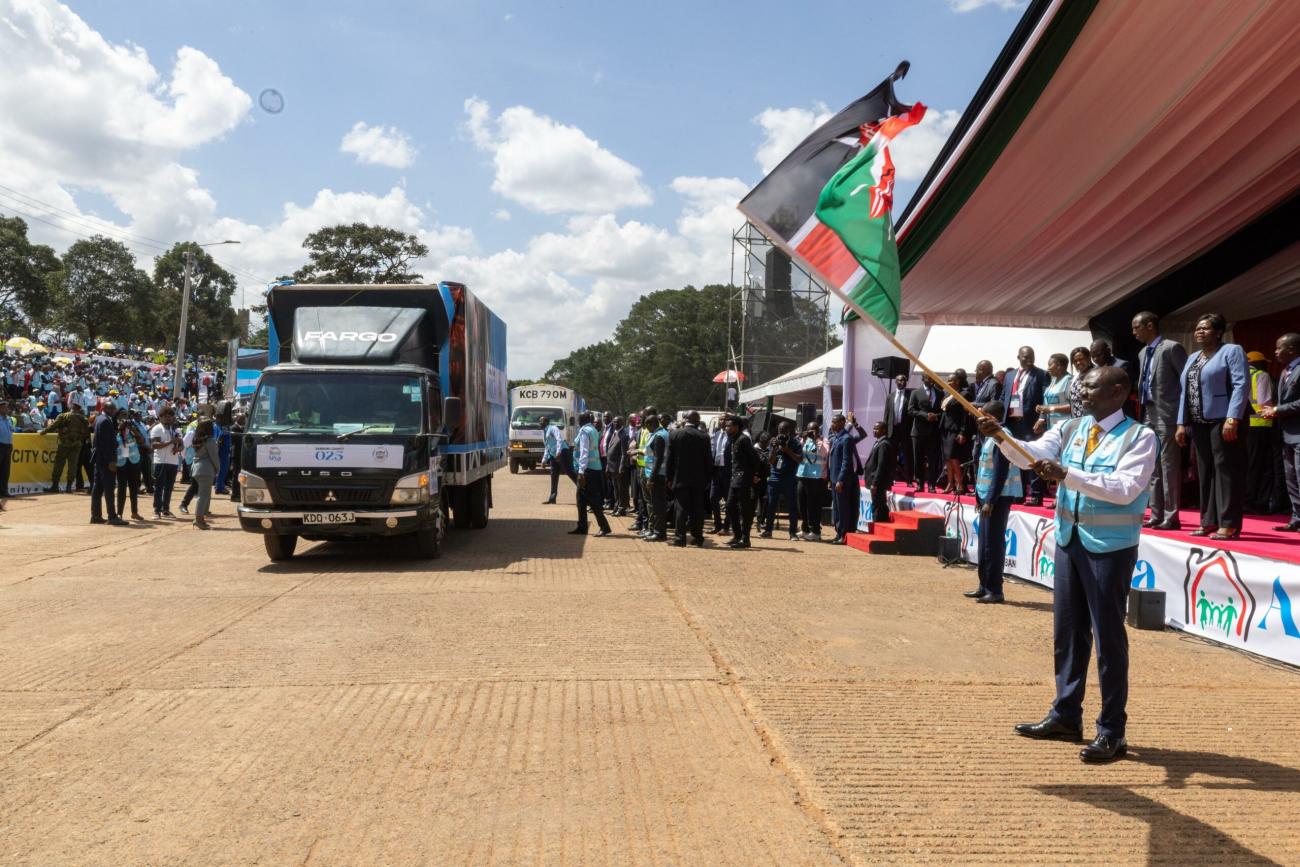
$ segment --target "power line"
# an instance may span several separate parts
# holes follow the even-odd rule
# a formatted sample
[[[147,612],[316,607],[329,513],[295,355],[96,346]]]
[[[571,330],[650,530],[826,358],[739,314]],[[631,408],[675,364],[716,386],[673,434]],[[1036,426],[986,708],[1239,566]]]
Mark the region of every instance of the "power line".
[[[9,193],[0,192],[0,205],[11,211],[59,230],[84,239],[90,236],[14,206],[14,201],[26,208],[33,208],[43,211],[49,216],[72,224],[118,241],[128,247],[153,256],[155,251],[165,253],[171,248],[164,242],[144,236],[135,234],[95,218],[77,215],[0,184],[0,190],[9,190]],[[215,257],[211,257],[221,267],[235,275],[262,285],[268,282],[266,278],[228,265]],[[241,286],[241,301],[245,299]]]

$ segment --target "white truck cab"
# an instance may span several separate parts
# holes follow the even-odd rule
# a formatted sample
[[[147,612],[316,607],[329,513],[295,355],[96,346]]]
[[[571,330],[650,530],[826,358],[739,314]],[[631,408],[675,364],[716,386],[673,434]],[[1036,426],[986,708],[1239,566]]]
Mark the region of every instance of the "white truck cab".
[[[578,428],[577,421],[581,400],[574,390],[565,387],[542,383],[515,387],[510,394],[510,433],[509,464],[511,473],[517,473],[522,469],[529,471],[541,465],[544,448],[544,431],[540,424],[541,417],[559,426],[570,443],[574,442]]]

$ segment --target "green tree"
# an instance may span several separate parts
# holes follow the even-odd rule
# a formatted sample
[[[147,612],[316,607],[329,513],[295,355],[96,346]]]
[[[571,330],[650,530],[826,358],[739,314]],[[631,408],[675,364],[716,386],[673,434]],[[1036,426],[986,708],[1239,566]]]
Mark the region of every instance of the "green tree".
[[[27,225],[21,218],[0,216],[0,327],[9,330],[21,325],[26,325],[37,331],[50,314],[51,296],[46,285],[46,277],[59,269],[59,261],[51,247],[30,243],[27,234]]]
[[[101,339],[127,341],[141,338],[139,311],[148,312],[153,300],[153,288],[146,274],[136,267],[135,258],[122,243],[101,235],[73,243],[62,256],[59,270],[47,275],[47,285],[51,291],[55,322],[91,342]]]
[[[302,245],[308,252],[308,263],[293,274],[293,278],[300,283],[357,284],[395,283],[408,284],[424,282],[422,275],[410,271],[410,262],[428,255],[428,248],[414,235],[386,227],[354,223],[323,228],[308,235]]]
[[[192,242],[176,243],[170,250],[155,259],[152,284],[156,297],[156,303],[143,322],[138,338],[156,346],[175,347],[180,319],[181,295],[184,286],[185,252],[193,252],[192,285],[188,316],[187,353],[223,353],[225,342],[238,335],[238,319],[231,303],[237,286],[236,278],[217,263],[203,248]]]
[[[729,366],[728,330],[729,304],[735,288],[718,284],[652,292],[640,297],[616,328],[613,339],[583,347],[554,362],[544,379],[573,388],[585,397],[590,406],[625,413],[651,404],[661,409],[720,405],[724,386],[712,382],[714,375]],[[762,335],[763,356],[747,367],[759,383],[794,368],[839,342],[821,306],[796,297],[791,314],[750,322]]]

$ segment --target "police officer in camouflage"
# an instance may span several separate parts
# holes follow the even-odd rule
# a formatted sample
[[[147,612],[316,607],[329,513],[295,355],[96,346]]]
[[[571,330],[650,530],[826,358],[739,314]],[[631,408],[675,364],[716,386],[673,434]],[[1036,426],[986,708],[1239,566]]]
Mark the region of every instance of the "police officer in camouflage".
[[[80,405],[74,402],[42,431],[42,435],[58,434],[58,442],[51,485],[45,492],[54,493],[59,491],[59,479],[65,467],[67,479],[66,490],[71,492],[78,474],[80,451],[89,434],[89,425]]]

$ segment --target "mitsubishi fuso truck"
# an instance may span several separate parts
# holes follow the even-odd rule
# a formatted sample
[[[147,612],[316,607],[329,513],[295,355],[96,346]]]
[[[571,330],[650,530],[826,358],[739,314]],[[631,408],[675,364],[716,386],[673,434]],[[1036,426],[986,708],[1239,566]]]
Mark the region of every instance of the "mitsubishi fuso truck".
[[[267,296],[269,356],[255,392],[241,447],[241,503],[238,512],[242,530],[262,534],[270,560],[291,558],[298,540],[364,540],[379,537],[406,537],[419,557],[438,558],[447,527],[484,528],[492,505],[491,474],[506,466],[509,435],[505,323],[460,283],[444,282],[434,285],[294,285],[274,287]]]
[[[574,443],[578,432],[577,417],[583,406],[576,392],[566,387],[542,383],[518,386],[511,390],[510,439],[509,463],[511,473],[517,473],[521,468],[529,472],[541,464],[544,450],[544,432],[538,421],[543,417],[560,428],[570,443]]]

